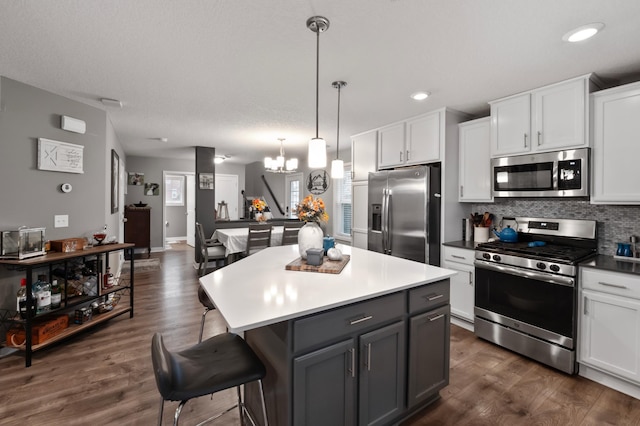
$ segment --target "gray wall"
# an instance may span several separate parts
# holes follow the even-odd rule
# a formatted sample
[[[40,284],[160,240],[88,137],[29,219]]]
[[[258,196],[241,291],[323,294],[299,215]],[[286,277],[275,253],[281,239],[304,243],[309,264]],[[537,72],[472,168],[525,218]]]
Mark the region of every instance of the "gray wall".
[[[0,214],[0,228],[4,230],[14,229],[20,226],[46,227],[46,238],[50,240],[72,237],[89,236],[107,223],[109,235],[120,235],[120,215],[110,213],[110,152],[113,147],[124,160],[124,155],[105,111],[1,76],[0,81],[0,171],[3,184],[1,191]],[[84,146],[83,159],[83,174],[42,171],[37,169],[37,138],[45,138]],[[15,309],[15,297],[22,274],[0,266],[0,308]],[[87,130],[83,135],[60,130],[60,118],[62,114],[86,121]],[[69,215],[69,227],[53,228],[55,214]],[[62,183],[70,183],[73,188],[72,193],[63,193],[58,189]]]
[[[617,241],[628,241],[631,235],[640,236],[640,206],[592,205],[587,201],[567,199],[500,199],[492,204],[474,204],[470,205],[469,213],[477,212],[482,213],[487,211],[497,216],[496,225],[502,217],[508,216],[577,219],[594,220],[598,222],[597,230],[598,234],[598,253],[606,255],[614,255]]]
[[[160,183],[160,195],[156,196],[145,195],[143,186],[128,185],[125,200],[126,205],[142,202],[148,204],[151,209],[150,217],[151,245],[155,249],[165,247],[162,238],[163,220],[162,216],[164,187],[163,176],[163,171],[174,172],[195,172],[195,164],[193,160],[128,156],[127,161],[127,173],[132,172],[144,173],[144,183]],[[180,213],[184,216],[185,207],[168,207],[167,211],[169,226],[167,230],[167,236],[186,236],[186,220],[177,218]],[[174,233],[174,228],[179,228],[184,225],[183,230],[176,229]],[[169,230],[176,235],[169,235]]]

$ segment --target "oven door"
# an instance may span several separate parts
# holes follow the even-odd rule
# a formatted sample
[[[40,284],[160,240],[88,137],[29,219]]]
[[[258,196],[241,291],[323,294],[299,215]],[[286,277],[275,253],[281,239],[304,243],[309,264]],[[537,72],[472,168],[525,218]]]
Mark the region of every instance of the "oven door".
[[[575,279],[568,277],[476,260],[475,265],[475,316],[517,331],[570,349],[574,349],[576,296]]]

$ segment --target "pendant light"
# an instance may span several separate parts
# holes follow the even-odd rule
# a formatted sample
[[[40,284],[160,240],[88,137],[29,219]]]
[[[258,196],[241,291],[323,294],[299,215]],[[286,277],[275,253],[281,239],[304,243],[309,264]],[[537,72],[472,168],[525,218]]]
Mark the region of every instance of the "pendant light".
[[[306,24],[309,29],[317,34],[316,65],[316,136],[309,141],[308,152],[308,168],[322,168],[326,167],[326,144],[325,140],[319,137],[318,127],[319,125],[318,113],[319,107],[319,45],[320,33],[326,31],[329,27],[329,21],[327,18],[320,16],[315,16],[308,19]]]
[[[347,85],[347,83],[343,81],[334,81],[332,84],[333,87],[338,89],[337,127],[336,148],[336,159],[332,161],[331,166],[331,177],[334,179],[344,179],[344,162],[339,159],[339,144],[340,104],[340,98],[341,88]]]

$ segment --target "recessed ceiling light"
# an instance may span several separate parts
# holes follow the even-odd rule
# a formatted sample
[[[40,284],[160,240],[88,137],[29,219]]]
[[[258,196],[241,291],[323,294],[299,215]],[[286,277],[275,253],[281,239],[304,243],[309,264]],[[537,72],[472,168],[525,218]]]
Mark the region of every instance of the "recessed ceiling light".
[[[592,37],[602,29],[604,28],[604,23],[591,23],[577,28],[565,34],[562,38],[563,41],[574,42],[579,42],[588,39]]]
[[[430,92],[419,91],[412,94],[411,97],[413,99],[419,101],[427,99],[430,95]]]

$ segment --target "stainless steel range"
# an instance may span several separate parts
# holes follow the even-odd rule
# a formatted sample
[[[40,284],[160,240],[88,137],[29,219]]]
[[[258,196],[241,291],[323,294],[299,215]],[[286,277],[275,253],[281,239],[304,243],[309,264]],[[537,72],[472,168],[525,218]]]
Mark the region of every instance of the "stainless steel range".
[[[578,263],[595,255],[597,250],[596,221],[518,217],[502,219],[505,224],[509,222],[518,232],[518,242],[513,243],[497,241],[478,244],[475,254],[475,335],[568,373],[576,374],[577,291]]]

